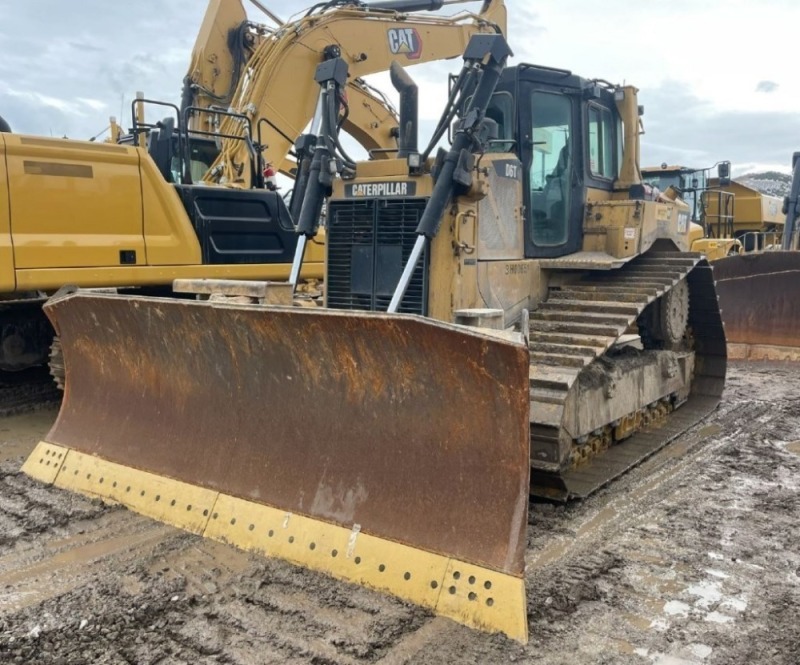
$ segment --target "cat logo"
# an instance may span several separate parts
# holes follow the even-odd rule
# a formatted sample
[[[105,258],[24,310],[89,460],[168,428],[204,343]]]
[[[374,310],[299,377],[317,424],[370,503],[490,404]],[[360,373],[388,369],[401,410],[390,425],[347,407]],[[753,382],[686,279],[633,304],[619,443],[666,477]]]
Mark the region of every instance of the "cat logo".
[[[422,42],[416,29],[412,28],[392,28],[387,31],[390,52],[395,55],[404,54],[408,60],[414,60],[420,58],[422,47]]]

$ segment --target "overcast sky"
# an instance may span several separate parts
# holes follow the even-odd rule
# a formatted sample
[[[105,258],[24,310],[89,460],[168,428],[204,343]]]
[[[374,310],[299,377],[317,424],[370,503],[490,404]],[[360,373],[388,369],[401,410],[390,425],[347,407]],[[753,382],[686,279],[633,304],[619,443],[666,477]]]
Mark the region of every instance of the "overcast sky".
[[[705,167],[725,158],[733,161],[734,173],[768,169],[788,171],[793,150],[800,150],[800,90],[793,51],[800,19],[800,3],[795,0],[672,0],[665,2],[618,0],[508,0],[510,41],[518,63],[524,61],[570,69],[577,74],[640,87],[640,103],[644,105],[643,165],[665,162]],[[128,127],[130,100],[136,90],[144,90],[148,96],[177,102],[192,46],[206,6],[205,0],[139,0],[135,3],[105,0],[0,0],[0,113],[17,132],[86,138],[104,130],[109,115],[119,116]],[[442,110],[446,71],[458,71],[459,60],[440,65],[423,65],[410,70],[422,89],[423,117],[433,122]],[[283,19],[310,4],[293,0],[261,0]],[[252,19],[266,21],[266,17],[244,0]],[[479,2],[465,6],[477,10]],[[384,88],[384,77],[375,79]]]

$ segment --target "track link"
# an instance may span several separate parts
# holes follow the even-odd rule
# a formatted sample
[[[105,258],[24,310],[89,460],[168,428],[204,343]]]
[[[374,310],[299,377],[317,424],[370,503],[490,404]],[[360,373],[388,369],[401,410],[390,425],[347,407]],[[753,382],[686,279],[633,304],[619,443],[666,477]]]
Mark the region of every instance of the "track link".
[[[612,271],[591,271],[575,282],[551,289],[547,300],[530,315],[530,375],[532,475],[533,493],[561,499],[585,497],[662,447],[716,407],[719,402],[724,384],[726,360],[725,340],[711,268],[701,253],[649,252]],[[690,397],[678,414],[670,416],[665,426],[645,429],[613,447],[589,464],[565,471],[563,461],[549,459],[540,451],[557,449],[567,400],[582,371],[611,349],[626,332],[635,329],[638,318],[644,309],[685,279],[689,287],[689,326],[695,350],[695,374]]]

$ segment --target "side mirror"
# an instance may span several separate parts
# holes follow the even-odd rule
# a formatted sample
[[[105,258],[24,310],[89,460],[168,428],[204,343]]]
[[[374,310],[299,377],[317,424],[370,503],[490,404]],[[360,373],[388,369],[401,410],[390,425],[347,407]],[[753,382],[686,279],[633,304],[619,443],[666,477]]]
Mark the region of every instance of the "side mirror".
[[[719,184],[722,187],[730,185],[731,181],[730,174],[730,166],[731,166],[729,161],[726,161],[719,163],[717,171],[718,174]]]

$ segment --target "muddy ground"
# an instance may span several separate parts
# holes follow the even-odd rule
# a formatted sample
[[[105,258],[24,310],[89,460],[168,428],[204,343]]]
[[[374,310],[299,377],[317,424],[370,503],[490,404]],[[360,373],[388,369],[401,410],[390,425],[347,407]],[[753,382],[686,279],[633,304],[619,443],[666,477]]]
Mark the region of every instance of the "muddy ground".
[[[722,408],[659,454],[586,502],[564,506],[532,505],[527,577],[530,642],[525,648],[502,637],[480,634],[403,602],[279,562],[265,560],[178,531],[129,512],[38,485],[17,472],[24,456],[46,432],[56,413],[53,407],[0,419],[0,663],[195,663],[392,663],[627,663],[667,665],[748,663],[797,665],[800,653],[800,366],[733,365]]]

